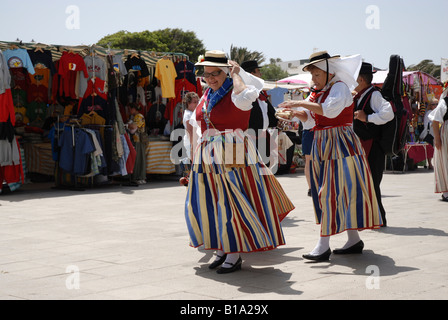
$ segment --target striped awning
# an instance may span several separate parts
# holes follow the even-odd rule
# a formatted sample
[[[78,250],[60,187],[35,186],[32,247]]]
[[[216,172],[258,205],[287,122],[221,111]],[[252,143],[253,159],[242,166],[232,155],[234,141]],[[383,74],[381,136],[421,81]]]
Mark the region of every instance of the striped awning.
[[[175,59],[177,58],[181,59],[185,58],[190,59],[187,55],[182,53],[166,52],[156,52],[142,51],[130,49],[110,49],[95,45],[88,46],[84,45],[76,46],[50,45],[39,43],[34,43],[10,42],[0,41],[0,50],[4,51],[10,49],[14,46],[29,50],[40,48],[51,51],[54,62],[60,59],[64,51],[72,51],[78,53],[84,57],[92,53],[105,57],[109,54],[126,56],[135,53],[139,53],[140,57],[144,60],[149,67],[154,67],[159,60],[165,56],[169,56]]]

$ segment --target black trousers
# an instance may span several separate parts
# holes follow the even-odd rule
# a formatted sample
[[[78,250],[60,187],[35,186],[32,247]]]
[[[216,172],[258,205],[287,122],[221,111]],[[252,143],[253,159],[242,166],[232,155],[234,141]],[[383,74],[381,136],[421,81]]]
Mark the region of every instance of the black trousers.
[[[381,193],[380,186],[385,168],[385,154],[378,142],[374,140],[368,157],[368,163],[369,163],[372,175],[375,192],[378,200],[379,207],[383,221],[383,224],[386,225],[386,212],[383,206]]]

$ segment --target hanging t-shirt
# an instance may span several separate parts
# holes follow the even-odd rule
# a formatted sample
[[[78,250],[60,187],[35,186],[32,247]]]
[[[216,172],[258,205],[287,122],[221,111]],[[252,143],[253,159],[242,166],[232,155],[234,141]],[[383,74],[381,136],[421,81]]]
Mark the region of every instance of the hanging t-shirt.
[[[30,82],[32,84],[34,84],[38,86],[42,85],[48,88],[50,83],[50,69],[46,68],[36,68],[34,74],[29,74]]]
[[[175,109],[177,105],[182,104],[183,99],[186,94],[190,92],[196,92],[196,86],[192,84],[188,81],[184,79],[175,81],[175,99],[170,99],[166,106],[167,106],[164,115],[165,118],[169,120],[172,126],[176,126],[177,123],[174,118],[176,114]]]
[[[10,89],[6,89],[4,93],[0,95],[0,123],[4,123],[8,121],[8,118],[13,124],[14,126],[15,122],[15,118],[14,105],[12,95],[12,93]]]
[[[28,98],[28,102],[36,101],[39,102],[43,102],[48,103],[49,101],[49,94],[48,87],[41,85],[30,84],[27,90]]]
[[[12,68],[10,69],[11,77],[11,84],[12,88],[17,89],[27,90],[30,82],[29,79],[29,73],[28,73],[26,68]]]
[[[87,84],[87,88],[83,96],[83,98],[88,98],[88,96],[94,95],[98,95],[105,100],[109,99],[108,98],[107,91],[107,86],[106,82],[98,78],[94,79],[90,79]]]
[[[160,59],[156,65],[155,77],[160,80],[162,91],[162,97],[167,98],[175,98],[175,82],[177,75],[174,64],[171,60],[167,59]]]
[[[27,50],[33,65],[35,69],[37,65],[41,65],[45,67],[46,68],[50,69],[51,75],[55,74],[56,72],[56,68],[54,63],[52,59],[52,54],[50,50],[42,50],[44,51],[36,50]]]
[[[92,57],[93,56],[85,56],[84,60],[87,70],[88,75],[89,79],[81,77],[80,81],[80,85],[79,92],[80,97],[84,97],[88,84],[88,80],[94,77],[98,78],[105,81],[107,73],[107,66],[104,60],[96,56]]]
[[[31,60],[27,50],[25,49],[15,49],[11,50],[6,50],[3,54],[6,60],[9,67],[10,68],[26,68],[29,73],[33,74],[35,73],[32,61]]]
[[[271,96],[271,104],[275,107],[276,107],[283,102],[284,102],[284,96],[288,91],[288,89],[284,88],[277,87],[268,91],[267,94]]]
[[[108,122],[112,120],[112,116],[107,101],[102,98],[99,96],[92,96],[84,99],[82,101],[79,108],[78,112],[78,116],[81,117],[83,114],[90,113],[94,111]]]
[[[108,55],[107,58],[108,76],[107,81],[108,79],[108,87],[110,91],[117,89],[121,84],[122,77],[126,76],[128,73],[124,63],[122,59],[122,56],[114,56]]]
[[[4,94],[6,89],[10,89],[11,82],[11,78],[8,65],[2,51],[0,49],[0,94]]]
[[[12,89],[11,92],[13,100],[14,106],[17,107],[26,107],[27,103],[27,92],[23,90],[19,89]]]
[[[60,94],[63,96],[70,97],[73,99],[77,99],[79,96],[76,91],[76,87],[77,73],[82,71],[84,78],[88,78],[87,69],[84,60],[81,55],[71,52],[64,52],[60,60],[59,64],[59,68],[58,72],[61,77],[61,83]]]
[[[194,85],[196,85],[195,66],[192,62],[188,61],[181,61],[176,64],[177,80],[184,79],[188,80],[188,81]]]
[[[140,77],[145,77],[149,76],[149,70],[144,60],[136,56],[132,57],[129,57],[125,63],[125,64],[127,71],[132,70],[141,72]]]
[[[46,116],[47,112],[47,103],[34,101],[30,103],[29,103],[27,107],[27,118],[28,116],[30,122],[33,122],[37,120],[44,120]]]
[[[35,101],[47,102],[48,104],[49,98],[50,72],[50,69],[46,68],[36,68],[34,75],[29,74],[30,83],[27,89],[28,97],[28,102]]]

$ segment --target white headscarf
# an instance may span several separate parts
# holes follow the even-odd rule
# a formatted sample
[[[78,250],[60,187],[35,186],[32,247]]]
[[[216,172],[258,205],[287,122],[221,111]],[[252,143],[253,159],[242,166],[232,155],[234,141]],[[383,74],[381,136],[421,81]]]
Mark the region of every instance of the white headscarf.
[[[344,57],[333,59],[328,60],[328,72],[337,76],[337,78],[343,82],[348,86],[350,90],[354,90],[358,85],[357,80],[362,64],[362,59],[361,55],[351,55],[353,56]],[[325,60],[314,64],[317,68],[327,72],[327,63]]]

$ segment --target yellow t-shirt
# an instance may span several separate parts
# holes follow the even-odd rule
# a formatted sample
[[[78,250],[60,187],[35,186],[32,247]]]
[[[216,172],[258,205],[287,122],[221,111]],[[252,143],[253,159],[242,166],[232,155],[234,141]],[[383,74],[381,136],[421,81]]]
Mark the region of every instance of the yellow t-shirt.
[[[171,60],[165,59],[160,59],[156,65],[155,77],[160,80],[162,92],[162,98],[175,98],[175,80],[177,76],[177,72],[176,72],[174,64]]]

